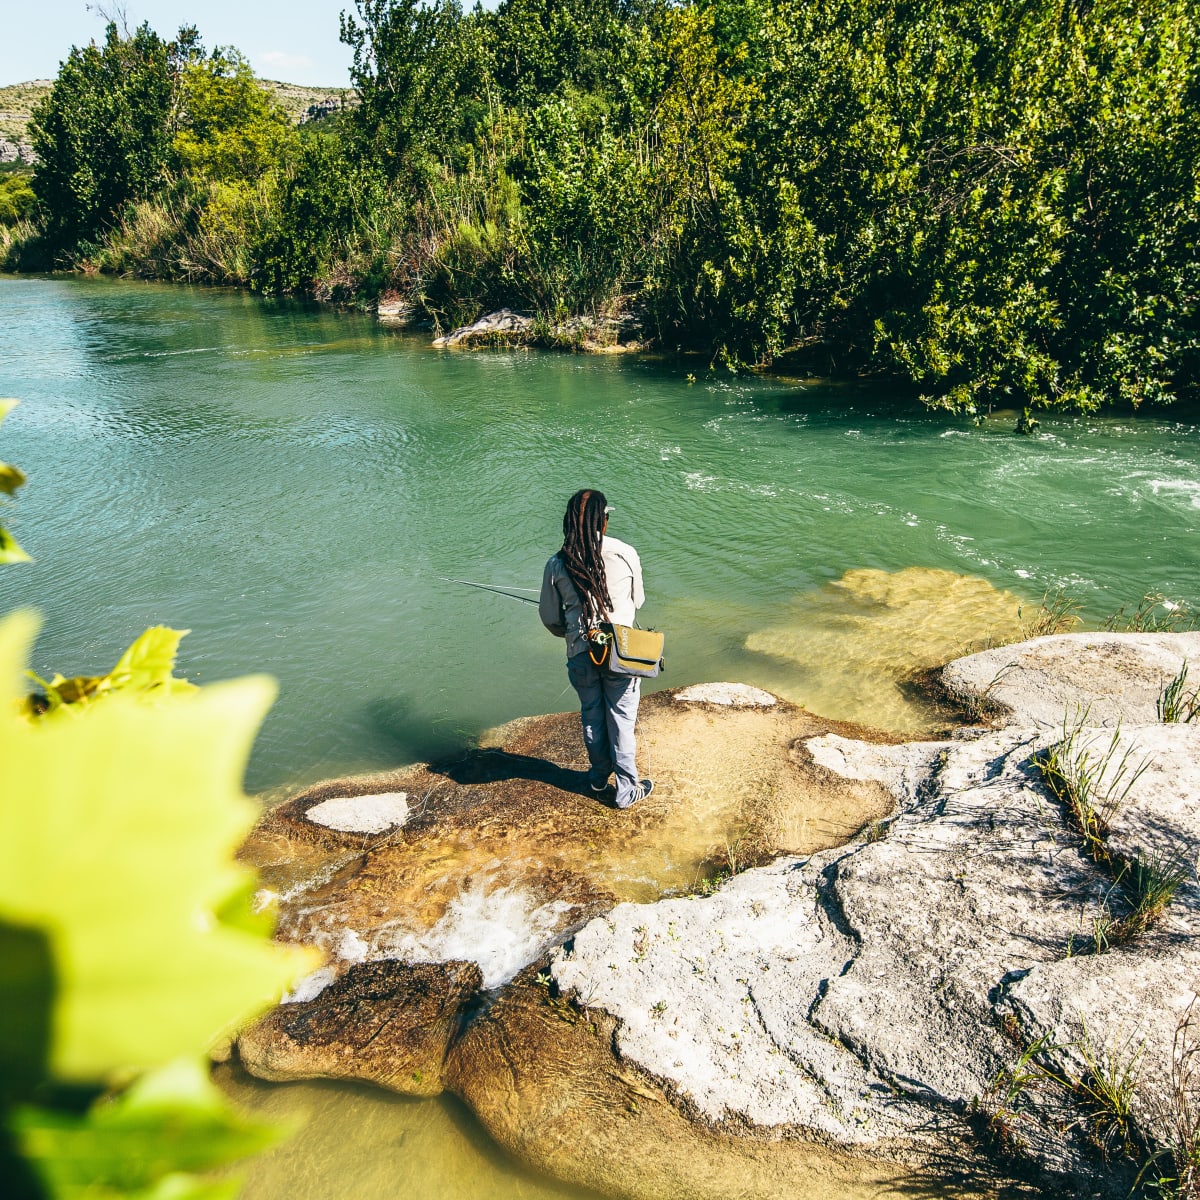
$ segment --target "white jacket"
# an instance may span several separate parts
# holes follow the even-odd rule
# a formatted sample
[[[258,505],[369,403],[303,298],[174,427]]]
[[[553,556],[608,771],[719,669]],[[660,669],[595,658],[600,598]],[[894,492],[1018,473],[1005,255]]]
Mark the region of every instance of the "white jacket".
[[[556,554],[548,560],[544,571],[539,604],[539,616],[544,626],[556,636],[566,637],[568,658],[587,650],[586,629],[581,598],[565,567],[560,554]],[[605,535],[602,541],[602,553],[608,589],[613,605],[607,616],[608,620],[618,624],[633,625],[636,611],[643,605],[645,598],[642,571],[639,556],[633,547],[615,538]]]

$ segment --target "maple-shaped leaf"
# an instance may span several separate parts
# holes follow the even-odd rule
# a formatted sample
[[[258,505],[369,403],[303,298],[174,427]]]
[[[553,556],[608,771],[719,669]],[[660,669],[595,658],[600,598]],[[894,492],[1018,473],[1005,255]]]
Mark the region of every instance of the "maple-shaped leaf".
[[[154,699],[194,692],[197,686],[173,674],[180,641],[189,631],[157,626],[148,629],[133,642],[110,672],[102,676],[79,676],[67,678],[58,673],[48,681],[31,672],[26,673],[42,688],[42,694],[31,698],[29,708],[33,713],[56,712],[68,707],[73,714],[80,707],[118,691],[136,692]]]
[[[245,890],[248,872],[234,861],[234,852],[257,817],[257,809],[241,792],[241,778],[255,732],[275,693],[272,681],[258,676],[173,696],[166,703],[147,705],[136,692],[116,692],[70,721],[29,721],[20,714],[20,676],[38,623],[33,613],[17,613],[0,622],[0,923],[43,933],[53,968],[54,987],[48,1056],[49,1073],[65,1081],[103,1081],[118,1071],[150,1068],[185,1054],[202,1052],[217,1036],[274,1002],[293,978],[315,965],[309,952],[272,943],[217,916],[231,894]]]

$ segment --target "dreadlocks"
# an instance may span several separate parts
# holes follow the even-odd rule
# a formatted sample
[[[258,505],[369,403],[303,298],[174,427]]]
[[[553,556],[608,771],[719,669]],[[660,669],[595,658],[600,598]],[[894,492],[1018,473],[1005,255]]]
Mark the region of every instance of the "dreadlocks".
[[[580,596],[587,624],[593,627],[606,618],[613,605],[609,592],[602,554],[602,540],[605,521],[606,500],[604,494],[586,488],[574,494],[568,503],[563,523],[564,542],[560,553],[567,572]]]

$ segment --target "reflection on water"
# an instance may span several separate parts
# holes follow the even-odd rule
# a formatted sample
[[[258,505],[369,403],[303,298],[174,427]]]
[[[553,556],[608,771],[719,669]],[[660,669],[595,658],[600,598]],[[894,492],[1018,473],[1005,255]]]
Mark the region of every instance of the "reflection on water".
[[[919,698],[899,685],[919,671],[941,665],[951,658],[1020,637],[1018,597],[978,577],[958,575],[944,570],[911,567],[896,571],[850,570],[835,582],[796,599],[780,624],[749,634],[746,648],[787,665],[775,690],[820,714],[902,732],[924,732],[937,727],[937,717]]]
[[[218,1083],[235,1102],[266,1119],[295,1123],[300,1128],[285,1144],[239,1167],[236,1173],[246,1180],[240,1200],[391,1200],[569,1200],[595,1200],[595,1192],[560,1185],[532,1173],[498,1149],[462,1104],[450,1098],[420,1101],[361,1086],[306,1083],[264,1086],[234,1067],[222,1066],[215,1072]]]

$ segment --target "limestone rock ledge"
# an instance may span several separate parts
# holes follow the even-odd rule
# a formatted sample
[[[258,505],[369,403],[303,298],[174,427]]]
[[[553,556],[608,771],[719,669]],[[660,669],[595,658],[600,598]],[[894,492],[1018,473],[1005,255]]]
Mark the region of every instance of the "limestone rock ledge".
[[[729,708],[662,692],[647,699],[645,739],[661,782],[646,810],[612,814],[571,793],[577,732],[566,718],[530,718],[497,737],[506,748],[436,772],[355,785],[428,798],[409,824],[371,844],[304,822],[306,810],[345,788],[321,787],[265,820],[258,860],[318,848],[339,854],[285,905],[286,936],[351,947],[358,961],[401,956],[380,932],[394,930],[400,905],[442,894],[452,883],[443,862],[494,872],[520,862],[553,865],[540,886],[572,899],[537,960],[463,1016],[463,996],[438,1001],[456,1030],[438,1049],[445,1085],[463,1097],[502,1146],[556,1177],[636,1200],[804,1194],[877,1195],[886,1179],[907,1192],[945,1194],[945,1180],[1022,1179],[1058,1196],[1127,1196],[1139,1164],[1097,1144],[1107,1140],[1088,1086],[1127,1068],[1137,1082],[1127,1132],[1134,1145],[1166,1141],[1175,1034],[1200,989],[1200,898],[1194,868],[1200,841],[1200,726],[1158,724],[1154,704],[1164,684],[1200,652],[1200,635],[1065,635],[987,651],[946,667],[945,688],[998,721],[899,746],[787,706]],[[1181,866],[1182,883],[1159,921],[1106,953],[1106,930],[1129,909],[1127,892],[1092,857],[1032,761],[1073,727],[1114,798],[1106,838],[1118,856]],[[688,829],[709,810],[727,831],[749,823],[774,861],[657,901],[637,893],[638,873],[677,854]],[[835,840],[814,823],[824,806],[846,832]],[[275,1031],[250,1053],[270,1066],[281,1030]],[[327,1021],[342,1021],[339,993],[329,988]],[[505,874],[488,905],[517,884]],[[854,812],[875,817],[854,837]],[[390,1073],[361,1062],[358,1078]]]
[[[887,747],[824,734],[806,742],[813,760],[847,779],[878,780],[897,796],[896,816],[847,846],[745,872],[713,895],[618,906],[550,955],[548,971],[557,990],[585,1010],[611,1016],[618,1060],[662,1081],[705,1122],[798,1134],[848,1150],[920,1161],[935,1141],[975,1128],[1003,1171],[1038,1179],[1057,1195],[1127,1195],[1138,1167],[1116,1154],[1106,1163],[1096,1151],[1098,1115],[1087,1096],[1089,1081],[1131,1067],[1136,1081],[1132,1137],[1165,1143],[1175,1031],[1200,989],[1200,899],[1193,871],[1200,842],[1200,728],[1154,723],[1154,696],[1199,646],[1193,634],[1053,638],[988,652],[948,667],[957,687],[989,688],[1001,668],[1005,726],[941,742]],[[1049,796],[1030,758],[1091,714],[1122,729],[1084,727],[1079,737],[1097,761],[1114,745],[1108,777],[1128,750],[1126,782],[1145,763],[1112,815],[1109,843],[1126,856],[1188,864],[1187,877],[1160,921],[1125,945],[1094,954],[1096,928],[1123,911],[1119,887],[1086,853],[1057,801]],[[1026,1089],[1008,1087],[1020,1057],[1031,1045],[1044,1072]]]

